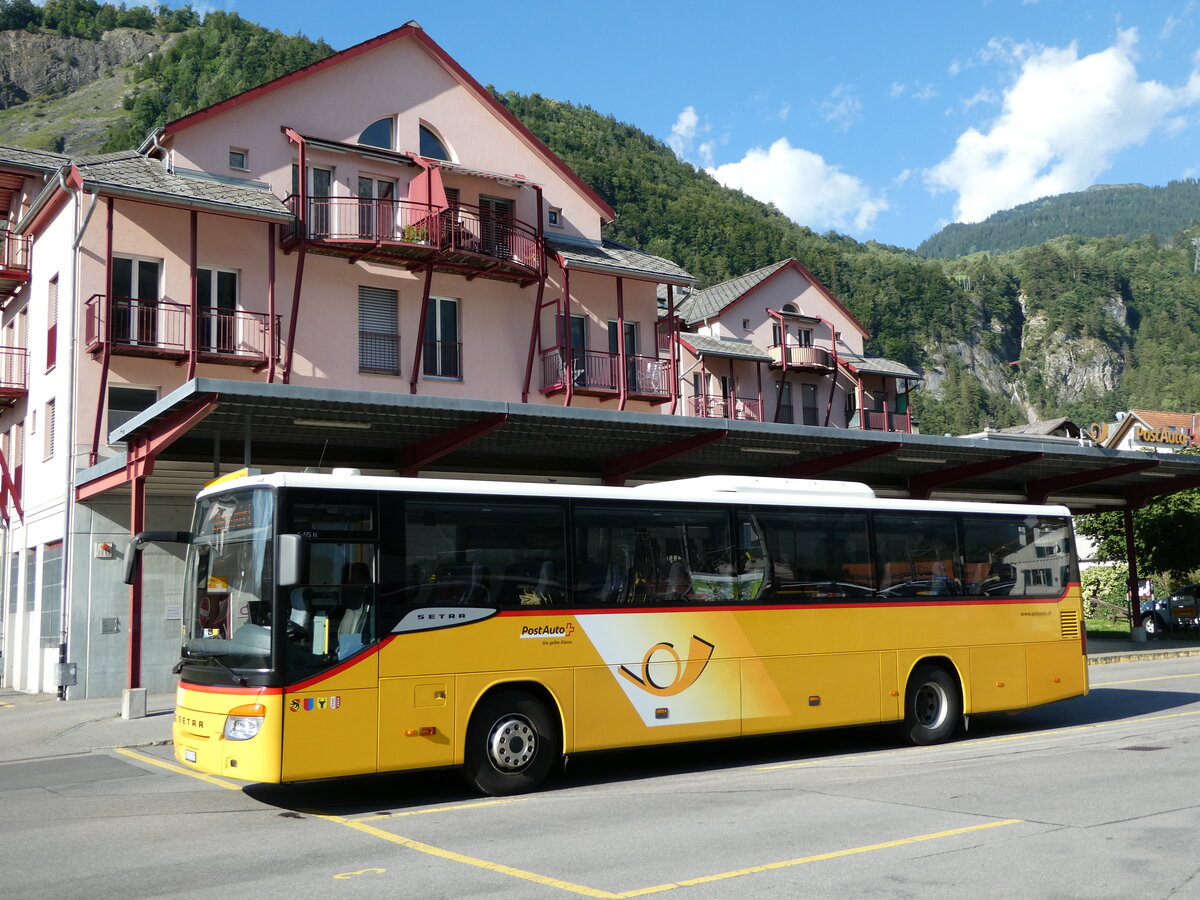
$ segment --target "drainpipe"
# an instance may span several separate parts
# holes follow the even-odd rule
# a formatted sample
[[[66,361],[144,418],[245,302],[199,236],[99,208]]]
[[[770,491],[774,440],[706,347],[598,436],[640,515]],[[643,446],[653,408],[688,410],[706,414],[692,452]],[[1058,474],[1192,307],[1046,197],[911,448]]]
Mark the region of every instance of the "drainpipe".
[[[75,425],[79,392],[75,386],[79,299],[78,270],[78,251],[99,196],[95,192],[82,222],[78,224],[69,262],[71,289],[65,296],[70,304],[66,383],[70,392],[70,402],[66,404],[65,441],[60,442],[64,447],[66,475],[66,487],[64,499],[64,514],[61,599],[60,604],[61,626],[59,653],[59,663],[66,663],[68,658],[71,613],[74,605],[71,587],[75,566],[73,561],[76,545],[72,531],[76,519],[74,494],[75,486]],[[57,686],[58,700],[66,701],[68,692],[66,686]],[[74,199],[76,220],[80,214],[78,193],[71,191]],[[60,170],[59,175],[60,185],[70,191]],[[63,318],[60,302],[59,321]]]

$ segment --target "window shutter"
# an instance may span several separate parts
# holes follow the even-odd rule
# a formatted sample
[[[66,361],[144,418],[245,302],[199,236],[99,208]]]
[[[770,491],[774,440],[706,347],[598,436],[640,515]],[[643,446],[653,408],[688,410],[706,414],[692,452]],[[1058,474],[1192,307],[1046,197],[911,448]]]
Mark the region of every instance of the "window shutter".
[[[361,371],[384,374],[399,375],[398,291],[365,286],[359,286],[359,367]]]

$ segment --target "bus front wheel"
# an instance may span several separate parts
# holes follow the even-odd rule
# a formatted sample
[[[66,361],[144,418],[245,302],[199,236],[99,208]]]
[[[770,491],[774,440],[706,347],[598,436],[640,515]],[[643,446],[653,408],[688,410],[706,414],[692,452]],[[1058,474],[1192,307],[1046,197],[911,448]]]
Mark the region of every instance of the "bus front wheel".
[[[561,755],[561,736],[554,717],[543,702],[524,691],[506,690],[487,697],[474,712],[467,730],[464,769],[467,779],[482,792],[494,796],[516,794],[533,790],[543,782]]]
[[[949,739],[957,730],[962,714],[962,698],[957,679],[942,667],[934,664],[926,663],[917,667],[910,677],[906,693],[905,714],[903,729],[905,737],[914,744],[922,745],[938,743]]]

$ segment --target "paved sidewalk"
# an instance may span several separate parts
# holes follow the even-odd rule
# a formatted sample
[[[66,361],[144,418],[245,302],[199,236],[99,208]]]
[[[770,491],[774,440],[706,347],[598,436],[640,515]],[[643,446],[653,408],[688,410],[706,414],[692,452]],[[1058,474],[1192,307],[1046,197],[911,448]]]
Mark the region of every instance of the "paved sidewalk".
[[[154,694],[147,697],[147,716],[139,719],[121,719],[121,697],[61,702],[50,694],[26,694],[0,691],[0,763],[86,753],[100,749],[162,745],[171,743],[174,693]],[[1089,665],[1200,655],[1200,636],[1169,636],[1137,643],[1127,638],[1090,639],[1088,645]]]
[[[97,749],[146,746],[170,743],[175,693],[153,694],[147,697],[147,717],[127,720],[121,718],[122,697],[62,702],[52,694],[7,693],[0,690],[0,763],[84,753]]]

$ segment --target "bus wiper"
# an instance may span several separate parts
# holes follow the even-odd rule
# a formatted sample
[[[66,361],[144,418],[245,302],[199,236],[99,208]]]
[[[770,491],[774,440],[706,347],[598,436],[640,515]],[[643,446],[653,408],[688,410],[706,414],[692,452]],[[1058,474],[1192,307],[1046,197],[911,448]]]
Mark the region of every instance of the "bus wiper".
[[[244,675],[240,674],[225,662],[219,655],[210,653],[196,653],[189,651],[189,658],[196,659],[207,660],[217,664],[233,677],[239,686],[246,686],[248,683]]]

